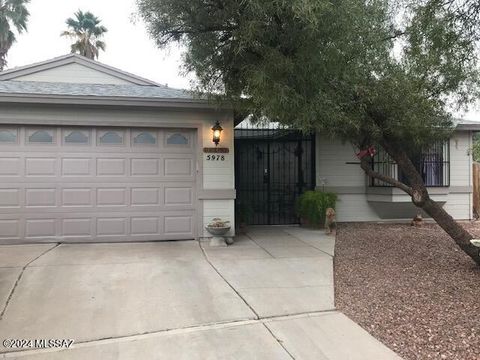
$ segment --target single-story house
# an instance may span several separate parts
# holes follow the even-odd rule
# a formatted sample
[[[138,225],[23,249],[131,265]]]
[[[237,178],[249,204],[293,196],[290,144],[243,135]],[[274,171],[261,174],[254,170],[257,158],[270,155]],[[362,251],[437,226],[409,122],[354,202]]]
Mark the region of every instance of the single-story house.
[[[190,239],[203,236],[205,224],[215,217],[234,221],[233,113],[230,109],[220,109],[204,100],[197,99],[183,91],[170,88],[77,55],[72,54],[43,62],[4,71],[0,75],[0,243],[59,241],[83,242],[94,241],[136,241]],[[219,146],[230,151],[212,159],[214,154],[203,154],[203,148],[214,148],[211,128],[218,122],[223,129]]]
[[[75,54],[71,54],[47,61],[0,72],[0,243],[44,242],[136,241],[190,239],[206,237],[205,226],[215,217],[230,221],[233,229],[235,224],[235,201],[237,197],[237,215],[243,212],[248,222],[255,224],[286,224],[298,222],[294,209],[299,193],[316,188],[336,192],[339,196],[337,215],[338,221],[377,221],[383,219],[411,218],[416,212],[408,197],[396,189],[366,179],[351,146],[317,135],[307,136],[296,131],[269,125],[263,128],[235,121],[232,109],[214,104],[183,91],[171,88]],[[419,158],[419,166],[434,197],[457,219],[472,219],[472,132],[479,129],[477,124],[461,123],[449,143],[441,144]],[[371,160],[375,169],[399,176],[396,166],[379,153]],[[212,128],[217,124],[223,129],[215,145]]]

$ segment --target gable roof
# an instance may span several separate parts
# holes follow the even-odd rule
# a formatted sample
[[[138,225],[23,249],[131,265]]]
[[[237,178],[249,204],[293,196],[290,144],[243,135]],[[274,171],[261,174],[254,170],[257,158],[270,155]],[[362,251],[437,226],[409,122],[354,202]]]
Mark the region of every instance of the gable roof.
[[[28,65],[15,68],[0,72],[0,81],[11,80],[24,76],[66,65],[73,64],[78,64],[103,73],[107,74],[132,83],[136,85],[153,86],[159,86],[155,82],[141,77],[101,63],[77,54],[69,54],[48,60]]]
[[[58,96],[99,97],[112,97],[129,98],[152,99],[188,99],[193,100],[194,98],[192,94],[184,90],[176,89],[163,86],[120,85],[106,84],[89,84],[67,83],[56,83],[32,81],[10,81],[0,81],[0,96],[5,94],[16,95],[35,95]]]

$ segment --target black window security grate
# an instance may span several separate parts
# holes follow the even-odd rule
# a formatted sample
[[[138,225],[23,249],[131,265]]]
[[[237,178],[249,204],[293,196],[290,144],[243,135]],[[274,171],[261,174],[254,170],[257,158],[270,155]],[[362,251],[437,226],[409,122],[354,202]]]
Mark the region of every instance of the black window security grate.
[[[450,187],[450,148],[449,141],[436,143],[428,149],[417,155],[411,158],[418,171],[420,172],[426,186],[431,187]],[[408,182],[405,177],[399,169],[397,165],[386,152],[380,149],[372,159],[372,169],[375,171],[401,181],[408,184]],[[380,180],[371,178],[370,182],[370,186],[375,187],[390,187],[393,186]]]

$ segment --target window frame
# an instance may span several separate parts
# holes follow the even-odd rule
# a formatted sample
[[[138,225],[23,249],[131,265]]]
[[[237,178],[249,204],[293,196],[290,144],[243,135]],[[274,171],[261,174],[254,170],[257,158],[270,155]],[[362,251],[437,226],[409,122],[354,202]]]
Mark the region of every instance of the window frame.
[[[157,147],[159,143],[159,138],[158,131],[154,129],[131,129],[131,145],[134,147],[144,146],[153,147]],[[145,133],[147,133],[153,136],[155,142],[153,143],[141,143],[135,142],[135,138]]]
[[[97,129],[96,141],[96,145],[101,147],[105,146],[110,147],[124,147],[126,144],[126,138],[127,134],[125,129],[120,129],[114,128],[116,129]],[[121,135],[122,141],[121,143],[103,143],[101,142],[101,138],[110,132],[117,132]]]
[[[450,140],[448,139],[442,143],[438,142],[432,145],[432,149],[443,149],[441,154],[442,160],[437,162],[429,162],[432,164],[441,164],[441,184],[428,184],[427,177],[422,169],[426,165],[425,157],[430,154],[432,154],[432,150],[422,151],[420,163],[418,165],[417,172],[418,170],[427,188],[446,188],[450,187],[451,181],[451,167],[450,144]],[[379,148],[377,152],[371,160],[371,166],[372,170],[392,177],[403,182],[401,172],[396,164],[383,149]],[[369,179],[369,187],[378,188],[390,188],[394,186],[371,177]],[[383,169],[378,168],[379,165],[383,165]],[[387,174],[385,169],[391,169]],[[378,160],[381,156],[383,160]]]
[[[20,137],[20,133],[19,128],[4,127],[0,127],[0,132],[4,131],[7,132],[11,132],[15,134],[15,141],[0,141],[0,146],[14,145],[18,145],[19,143]]]
[[[57,144],[57,128],[28,128],[28,126],[25,130],[25,145],[42,146],[52,146]],[[30,138],[35,134],[42,131],[49,132],[51,132],[52,142],[39,142],[31,141]]]
[[[192,140],[190,135],[185,133],[181,131],[170,131],[165,134],[165,146],[168,147],[176,147],[187,148],[191,148],[191,146]],[[187,142],[184,144],[173,144],[169,143],[169,139],[175,136],[179,135],[186,139]]]
[[[91,129],[87,129],[67,128],[63,128],[62,131],[62,144],[66,146],[90,146],[92,142],[92,133]],[[66,142],[66,137],[70,135],[74,132],[78,131],[76,132],[86,133],[87,135],[87,142],[85,143]]]

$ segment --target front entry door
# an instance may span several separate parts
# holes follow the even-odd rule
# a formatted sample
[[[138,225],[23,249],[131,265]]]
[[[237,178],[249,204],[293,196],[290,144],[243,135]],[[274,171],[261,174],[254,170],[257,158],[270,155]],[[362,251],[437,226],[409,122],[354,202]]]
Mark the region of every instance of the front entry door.
[[[247,217],[243,221],[253,225],[271,225],[294,224],[300,222],[295,212],[295,205],[299,195],[306,191],[314,188],[314,136],[305,136],[297,131],[280,129],[278,130],[263,131],[256,136],[252,133],[238,132],[235,143],[235,159],[237,202],[237,217],[240,210]]]

